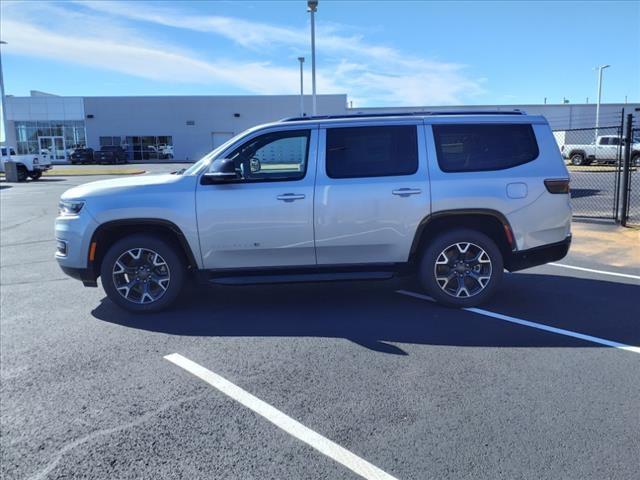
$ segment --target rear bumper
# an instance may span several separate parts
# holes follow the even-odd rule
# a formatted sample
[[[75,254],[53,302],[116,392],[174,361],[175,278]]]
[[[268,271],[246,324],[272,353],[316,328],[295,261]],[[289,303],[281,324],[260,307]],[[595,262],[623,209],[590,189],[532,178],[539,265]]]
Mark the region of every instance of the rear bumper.
[[[560,242],[545,245],[526,250],[513,252],[510,257],[505,259],[505,268],[511,272],[525,269],[559,260],[565,257],[569,250],[571,242],[571,234],[566,239]]]

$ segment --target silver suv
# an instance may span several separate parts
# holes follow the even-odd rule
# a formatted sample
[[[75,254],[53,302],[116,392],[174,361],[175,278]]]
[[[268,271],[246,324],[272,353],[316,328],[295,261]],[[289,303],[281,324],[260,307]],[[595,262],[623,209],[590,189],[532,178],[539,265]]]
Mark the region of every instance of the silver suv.
[[[255,127],[231,139],[186,170],[170,174],[98,181],[73,188],[62,194],[55,230],[58,262],[67,274],[83,281],[85,286],[97,286],[98,276],[110,300],[133,313],[163,310],[177,299],[189,275],[206,282],[236,285],[304,281],[386,279],[398,274],[415,274],[429,295],[447,306],[466,307],[483,303],[497,290],[504,270],[514,271],[563,258],[570,247],[569,175],[546,119],[515,112],[449,112],[356,116],[302,117]]]

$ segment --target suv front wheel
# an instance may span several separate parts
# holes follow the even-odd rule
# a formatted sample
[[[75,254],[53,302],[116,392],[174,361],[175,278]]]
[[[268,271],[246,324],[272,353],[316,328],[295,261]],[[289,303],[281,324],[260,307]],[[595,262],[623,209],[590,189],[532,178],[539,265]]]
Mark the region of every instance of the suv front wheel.
[[[160,239],[145,234],[138,234],[126,237],[116,242],[106,253],[101,266],[101,279],[103,287],[109,299],[121,307],[135,313],[144,313],[160,311],[170,306],[177,298],[181,292],[185,277],[185,263],[172,246]]]
[[[503,260],[501,252],[493,240],[481,232],[465,229],[456,229],[438,236],[429,242],[424,252],[419,271],[419,280],[424,289],[438,302],[447,306],[461,308],[475,306],[484,302],[493,295],[501,281],[503,273]]]

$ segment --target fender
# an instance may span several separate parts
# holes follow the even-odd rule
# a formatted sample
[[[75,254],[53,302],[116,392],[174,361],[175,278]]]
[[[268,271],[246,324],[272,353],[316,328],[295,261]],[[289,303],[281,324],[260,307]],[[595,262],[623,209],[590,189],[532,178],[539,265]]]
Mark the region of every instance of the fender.
[[[512,251],[516,251],[517,247],[513,239],[513,231],[509,222],[505,215],[498,211],[490,209],[483,209],[459,209],[445,210],[434,212],[424,217],[418,225],[415,233],[410,252],[410,258],[413,258],[417,250],[423,233],[429,224],[438,219],[452,216],[463,215],[490,216],[495,218],[503,225],[505,236],[509,245],[511,246]]]
[[[113,229],[118,229],[126,227],[140,227],[143,232],[146,227],[158,227],[169,230],[175,235],[186,256],[189,268],[197,269],[198,265],[190,245],[181,229],[174,223],[164,219],[152,218],[133,218],[129,219],[115,220],[101,224],[94,232],[92,236],[90,245],[99,241],[106,231]],[[89,269],[93,269],[95,261],[88,261]],[[97,272],[94,272],[94,278],[97,278]]]

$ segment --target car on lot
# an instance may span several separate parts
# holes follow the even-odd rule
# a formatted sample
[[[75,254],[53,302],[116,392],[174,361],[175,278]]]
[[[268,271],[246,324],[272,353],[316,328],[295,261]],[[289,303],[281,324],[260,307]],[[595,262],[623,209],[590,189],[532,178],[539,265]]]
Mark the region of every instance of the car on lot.
[[[106,163],[111,164],[128,163],[128,158],[127,151],[121,146],[103,146],[99,150],[94,152],[93,158],[96,163]]]
[[[91,148],[76,148],[70,155],[70,162],[73,164],[85,164],[94,162],[94,150]]]
[[[74,187],[62,194],[55,229],[58,263],[67,274],[83,281],[85,286],[97,286],[98,276],[110,300],[134,313],[162,310],[176,300],[189,274],[204,282],[238,285],[303,281],[386,279],[398,274],[415,275],[425,291],[445,306],[467,307],[483,303],[497,291],[504,269],[514,271],[564,258],[570,245],[569,175],[546,119],[515,112],[451,112],[358,116],[305,117],[289,119],[252,128],[224,143],[186,170],[172,174],[105,180]]]
[[[157,147],[161,157],[159,158],[168,159],[173,159],[174,157],[173,149],[173,145],[163,144],[159,144]]]
[[[28,178],[34,180],[38,180],[44,172],[52,168],[50,159],[33,154],[16,154],[15,148],[11,146],[2,146],[0,149],[0,172],[5,172],[5,163],[11,161],[17,164],[18,181],[24,181]]]
[[[602,135],[597,137],[595,141],[589,144],[566,144],[561,147],[561,151],[564,158],[570,161],[572,165],[576,166],[589,165],[593,163],[606,164],[615,164],[621,156],[624,148],[621,135]],[[640,166],[640,145],[635,138],[631,146],[631,159],[632,165]]]

